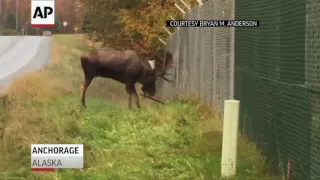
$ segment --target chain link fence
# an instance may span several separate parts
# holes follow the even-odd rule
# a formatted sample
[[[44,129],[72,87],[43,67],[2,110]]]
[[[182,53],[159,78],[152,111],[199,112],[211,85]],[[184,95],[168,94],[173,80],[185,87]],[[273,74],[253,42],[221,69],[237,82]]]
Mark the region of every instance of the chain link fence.
[[[251,1],[245,0],[236,2],[236,19],[258,19],[262,22],[260,28],[237,28],[235,40],[235,98],[241,101],[241,120],[240,127],[243,133],[248,135],[248,138],[256,143],[267,157],[270,167],[275,170],[286,173],[288,169],[288,162],[291,162],[292,179],[305,180],[313,180],[320,179],[320,121],[319,117],[320,83],[320,60],[319,56],[320,14],[319,1],[310,0],[306,1],[273,1],[267,0]]]
[[[233,96],[233,89],[235,99],[240,100],[240,130],[251,141],[256,143],[266,157],[271,169],[278,173],[286,174],[288,169],[288,162],[292,163],[290,168],[292,179],[303,180],[313,180],[320,179],[320,2],[313,0],[302,1],[298,0],[291,1],[277,0],[279,1],[264,0],[252,1],[248,0],[236,1],[235,8],[235,18],[239,20],[260,20],[260,28],[235,28],[235,42],[232,41],[232,28],[180,28],[171,36],[166,48],[173,53],[176,66],[172,71],[174,82],[170,83],[160,82],[162,98],[170,99],[180,94],[198,93],[202,100],[223,111],[223,101]],[[216,20],[233,19],[229,0],[208,0],[201,7],[193,8],[185,15],[185,19],[200,20],[212,19]],[[234,55],[235,65],[234,69],[232,64],[233,46],[235,50]],[[236,78],[233,85],[232,74]]]
[[[178,95],[183,95],[195,93],[199,94],[202,100],[222,111],[223,109],[223,101],[232,95],[233,88],[230,87],[230,51],[233,50],[230,43],[230,33],[233,28],[200,28],[193,27],[189,28],[179,28],[172,34],[170,39],[167,44],[167,49],[174,54],[173,55],[176,66],[168,73],[173,74],[173,83],[160,82],[161,92],[162,99],[170,99],[175,97]],[[214,1],[210,0],[205,2],[202,6],[196,7],[187,12],[185,16],[185,20],[213,20],[223,20],[231,18],[230,0],[220,0]]]

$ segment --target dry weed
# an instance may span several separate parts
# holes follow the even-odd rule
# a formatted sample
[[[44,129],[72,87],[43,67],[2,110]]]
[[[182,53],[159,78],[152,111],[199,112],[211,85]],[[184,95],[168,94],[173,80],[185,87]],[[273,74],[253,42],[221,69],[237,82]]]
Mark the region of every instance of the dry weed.
[[[10,87],[7,89],[6,94],[10,103],[9,105],[9,109],[6,113],[8,114],[8,119],[2,122],[1,132],[1,139],[0,139],[2,150],[1,148],[2,154],[8,154],[12,151],[20,149],[23,147],[29,147],[31,143],[37,142],[41,136],[41,133],[43,129],[49,129],[53,127],[47,122],[43,122],[43,119],[37,111],[37,107],[33,106],[38,104],[40,107],[42,103],[51,101],[56,96],[59,94],[64,94],[69,92],[57,78],[53,77],[46,69],[25,74],[25,75],[15,78]],[[57,43],[53,41],[53,46],[51,62],[49,63],[49,67],[60,62],[61,58],[61,47]],[[1,157],[7,159],[10,157]],[[39,129],[40,125],[42,130]],[[29,104],[33,102],[33,105]]]
[[[52,78],[46,72],[41,71],[37,72],[33,72],[26,75],[22,77],[16,78],[13,82],[7,93],[10,100],[12,100],[18,104],[13,104],[16,105],[25,102],[26,98],[31,99],[35,101],[47,101],[49,100],[57,94],[56,88],[55,87],[57,86]]]

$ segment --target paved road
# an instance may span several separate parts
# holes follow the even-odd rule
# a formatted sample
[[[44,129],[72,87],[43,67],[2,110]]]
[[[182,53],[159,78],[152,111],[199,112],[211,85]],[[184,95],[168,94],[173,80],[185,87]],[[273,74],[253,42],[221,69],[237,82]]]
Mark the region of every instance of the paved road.
[[[23,75],[24,74],[35,70],[45,66],[48,62],[50,57],[51,49],[51,37],[46,36],[40,37],[42,36],[0,36],[0,96],[4,92],[6,88],[10,86],[14,77]]]

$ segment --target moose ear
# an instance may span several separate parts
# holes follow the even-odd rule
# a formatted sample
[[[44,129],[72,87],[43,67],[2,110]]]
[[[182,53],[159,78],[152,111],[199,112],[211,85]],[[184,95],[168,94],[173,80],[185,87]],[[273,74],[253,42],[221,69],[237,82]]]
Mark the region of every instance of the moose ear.
[[[140,61],[141,65],[145,68],[148,69],[152,68],[151,67],[148,61],[144,59]]]
[[[160,77],[164,80],[171,83],[172,82],[174,81],[168,79],[167,77],[163,76],[158,76]]]

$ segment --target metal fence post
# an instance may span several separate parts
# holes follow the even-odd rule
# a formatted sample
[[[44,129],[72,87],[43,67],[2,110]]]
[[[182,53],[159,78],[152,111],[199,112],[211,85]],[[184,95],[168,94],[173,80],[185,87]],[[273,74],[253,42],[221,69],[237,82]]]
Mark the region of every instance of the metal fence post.
[[[235,28],[233,27],[232,26],[229,30],[229,36],[230,40],[229,49],[229,56],[230,60],[229,67],[229,99],[234,99],[234,78],[235,60],[234,53],[235,39]],[[230,6],[231,10],[230,15],[230,19],[233,20],[235,19],[235,0],[231,0],[230,2],[231,2]]]
[[[199,45],[198,52],[199,50],[199,55],[198,57],[200,61],[200,98],[202,101],[205,100],[205,97],[204,82],[205,84],[204,79],[204,63],[205,65],[203,58],[201,58],[205,55],[203,53],[202,55],[203,43],[203,28],[199,29],[199,33],[198,37]],[[202,19],[202,16],[200,8],[199,10],[199,16],[198,20]]]
[[[199,73],[200,76],[198,80],[199,80],[199,94],[201,98],[201,91],[202,85],[201,78],[201,67],[202,69],[200,55],[199,49],[202,49],[200,48],[199,48],[200,42],[199,44],[200,39],[199,38],[199,34],[200,28],[198,27],[196,27],[196,33],[195,37],[196,35],[195,41],[196,45],[195,43],[195,56],[194,60],[200,59],[198,60],[200,60],[200,64],[199,66],[200,72],[198,72],[197,71],[197,76],[198,74]],[[200,20],[200,10],[203,4],[201,1],[198,1],[197,14],[197,20]]]
[[[217,52],[216,35],[216,28],[212,28],[212,34],[213,42],[212,40],[213,46],[213,65],[212,69],[213,77],[213,85],[212,105],[215,106],[217,105],[217,99],[216,97],[218,84],[217,86]],[[213,17],[211,18],[215,19],[217,18],[216,15],[216,1],[213,0]]]
[[[179,77],[183,75],[183,70],[182,71],[180,75],[180,71],[181,65],[184,69],[184,64],[183,59],[180,58],[180,38],[181,40],[180,33],[181,30],[178,26],[176,30],[177,45],[176,50],[178,49],[179,53],[178,54],[178,60],[176,70],[177,68],[177,73],[175,74],[177,74],[176,78],[177,82],[176,85],[175,90],[179,92],[179,86],[181,85],[181,81],[182,79],[183,78]],[[183,18],[185,18],[186,13],[180,6],[175,3],[174,6],[183,14]],[[182,64],[182,65],[180,63],[181,60]]]

